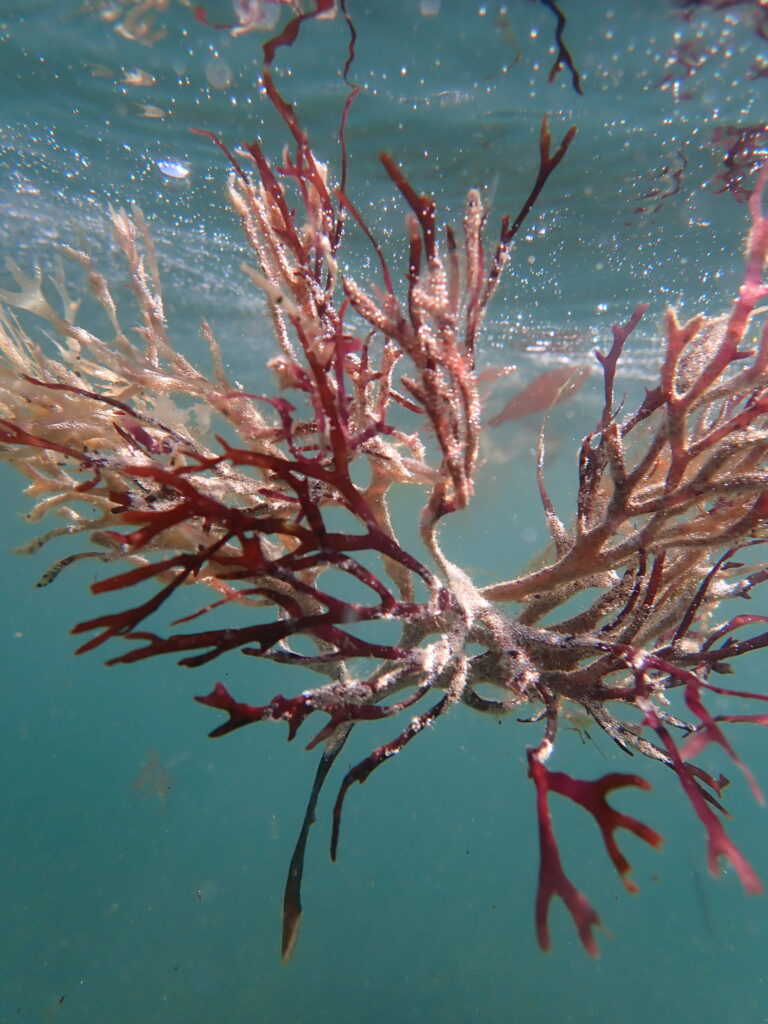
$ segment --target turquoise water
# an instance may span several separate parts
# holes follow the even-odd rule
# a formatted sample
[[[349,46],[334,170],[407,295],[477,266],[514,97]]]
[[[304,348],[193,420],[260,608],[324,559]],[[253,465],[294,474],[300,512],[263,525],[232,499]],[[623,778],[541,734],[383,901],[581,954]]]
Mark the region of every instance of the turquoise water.
[[[304,877],[305,920],[294,960],[283,968],[278,958],[282,887],[315,766],[315,756],[285,742],[285,727],[266,724],[212,742],[205,737],[219,717],[191,700],[219,678],[255,701],[304,685],[303,678],[233,655],[192,673],[165,661],[105,670],[99,652],[75,659],[69,626],[101,610],[87,588],[94,570],[76,566],[44,591],[32,585],[61,549],[26,559],[3,555],[0,910],[0,1021],[154,1024],[494,1021],[761,1022],[768,1020],[764,957],[768,928],[767,899],[745,897],[732,874],[708,877],[702,831],[668,771],[628,761],[601,739],[564,733],[553,766],[592,778],[607,771],[642,771],[655,788],[620,803],[666,835],[661,854],[625,840],[641,895],[627,897],[606,860],[593,824],[568,807],[553,808],[564,866],[602,914],[601,959],[588,959],[560,905],[552,913],[553,953],[540,954],[532,927],[537,855],[533,792],[525,776],[525,746],[534,741],[534,725],[487,722],[458,709],[348,796],[338,863],[327,857],[333,786],[322,799]],[[658,354],[654,330],[666,302],[719,314],[738,285],[746,207],[720,188],[726,127],[760,124],[768,99],[757,7],[689,11],[689,21],[662,0],[611,5],[564,2],[567,43],[582,77],[583,97],[575,93],[566,67],[550,85],[554,16],[542,3],[448,2],[429,18],[416,0],[349,2],[359,38],[352,78],[364,87],[350,117],[351,194],[399,267],[403,212],[376,158],[384,147],[404,164],[416,188],[433,191],[449,219],[458,220],[467,187],[484,187],[495,214],[518,207],[535,172],[537,127],[548,112],[556,139],[573,123],[580,133],[529,222],[489,322],[483,349],[491,364],[519,366],[488,398],[491,413],[534,374],[561,361],[580,361],[642,299],[652,303],[625,368],[628,389],[641,387]],[[141,203],[157,240],[174,340],[186,352],[199,355],[198,320],[211,319],[233,376],[257,392],[271,341],[238,267],[246,252],[223,197],[227,168],[221,153],[189,127],[212,128],[232,147],[256,136],[275,158],[285,139],[257,89],[261,37],[207,29],[179,2],[156,14],[165,36],[149,47],[115,32],[115,3],[0,2],[0,249],[25,267],[55,265],[52,242],[87,244],[120,283],[121,270],[110,250],[107,206]],[[546,536],[536,509],[530,453],[539,423],[505,423],[489,437],[475,506],[445,531],[446,549],[484,583],[522,568]],[[314,24],[278,60],[281,87],[299,112],[321,157],[334,161],[346,44],[343,20]],[[600,400],[595,380],[552,417],[548,482],[563,509],[573,488],[573,443],[594,424]],[[734,839],[768,879],[765,814],[737,778],[727,793]],[[36,532],[16,514],[28,507],[9,470],[1,478],[7,552]],[[737,736],[739,750],[768,787],[765,737],[757,729]],[[376,727],[358,729],[345,755],[352,764],[391,733]],[[744,689],[764,687],[765,665],[759,659],[738,666]],[[359,276],[375,273],[362,240],[352,238],[348,259]],[[232,20],[231,3],[209,4],[210,21]],[[414,510],[406,503],[396,510],[407,531]],[[676,47],[693,71],[669,58]]]

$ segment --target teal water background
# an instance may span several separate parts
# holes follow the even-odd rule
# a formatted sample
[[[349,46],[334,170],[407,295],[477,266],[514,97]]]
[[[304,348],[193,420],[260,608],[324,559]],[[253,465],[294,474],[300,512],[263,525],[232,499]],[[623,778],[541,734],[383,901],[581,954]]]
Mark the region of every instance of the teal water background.
[[[327,858],[333,783],[321,801],[305,874],[305,920],[293,962],[279,965],[280,908],[285,874],[317,759],[285,741],[285,727],[265,723],[214,742],[205,737],[219,718],[190,699],[221,679],[254,704],[302,687],[303,678],[235,654],[190,673],[167,660],[105,670],[101,651],[75,659],[71,625],[102,610],[88,591],[94,569],[75,566],[44,591],[32,584],[63,549],[21,560],[9,552],[37,532],[17,515],[28,507],[10,470],[2,473],[0,801],[0,1021],[148,1024],[515,1021],[742,1024],[767,1021],[768,901],[744,896],[732,872],[709,878],[703,833],[670,772],[623,756],[602,737],[563,733],[553,766],[589,778],[611,771],[642,771],[654,792],[621,795],[621,805],[666,835],[661,854],[624,840],[641,892],[629,898],[610,867],[593,823],[575,809],[552,804],[564,867],[602,915],[601,959],[587,958],[561,905],[552,910],[553,953],[538,952],[533,923],[537,844],[533,791],[525,776],[525,747],[538,737],[536,726],[485,721],[460,708],[348,795],[338,863]],[[484,187],[493,216],[518,207],[535,172],[537,127],[548,112],[556,140],[573,123],[580,133],[529,222],[487,326],[484,353],[490,364],[520,367],[490,394],[490,413],[542,368],[583,359],[641,299],[652,303],[625,365],[627,389],[640,389],[659,357],[655,329],[665,304],[720,314],[738,285],[747,209],[717,187],[724,151],[712,141],[717,127],[760,123],[765,116],[768,79],[750,76],[768,56],[750,5],[683,16],[666,3],[564,3],[567,42],[582,76],[584,96],[574,93],[566,68],[549,84],[555,18],[543,4],[444,2],[430,18],[415,0],[349,1],[359,38],[352,78],[364,87],[350,116],[351,193],[398,268],[403,266],[403,209],[376,158],[385,148],[404,164],[415,187],[433,192],[449,220],[458,221],[467,187]],[[54,265],[53,243],[87,244],[122,288],[121,268],[110,249],[107,206],[140,202],[156,236],[173,339],[200,359],[199,320],[211,319],[232,373],[250,392],[266,388],[263,362],[273,354],[262,313],[238,266],[247,253],[224,198],[227,163],[192,127],[213,129],[232,146],[257,136],[275,159],[286,139],[257,89],[261,37],[206,29],[180,3],[157,15],[168,34],[150,48],[122,37],[104,16],[118,5],[0,1],[0,250],[26,268]],[[523,567],[546,537],[535,497],[531,450],[540,423],[526,420],[490,431],[475,506],[445,530],[446,549],[483,583],[506,577]],[[306,25],[298,44],[278,57],[281,87],[298,111],[320,156],[333,163],[347,41],[342,20]],[[575,444],[598,416],[597,378],[555,412],[550,429],[549,485],[563,510],[574,488]],[[766,815],[736,776],[727,794],[733,837],[767,879]],[[739,750],[768,789],[768,753],[760,729],[735,735]],[[354,763],[391,732],[360,727],[343,760]],[[376,273],[362,240],[352,235],[347,259],[361,280]],[[689,42],[694,74],[666,83],[673,49]],[[765,661],[740,664],[739,685],[765,688]],[[161,764],[161,795],[136,786],[145,766]],[[671,188],[684,153],[680,190],[655,210],[647,192]],[[125,74],[140,69],[156,79],[152,86],[125,85]],[[211,21],[232,19],[231,4],[209,4]],[[416,510],[407,500],[395,510],[407,531]],[[184,180],[167,176],[169,160],[189,170]],[[725,768],[706,751],[705,767]]]

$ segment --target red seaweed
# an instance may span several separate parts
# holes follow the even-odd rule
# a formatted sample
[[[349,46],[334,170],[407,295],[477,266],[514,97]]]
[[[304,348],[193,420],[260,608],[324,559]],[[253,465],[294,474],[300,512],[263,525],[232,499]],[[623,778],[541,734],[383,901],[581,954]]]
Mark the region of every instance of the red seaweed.
[[[768,647],[768,618],[741,608],[768,576],[762,557],[768,519],[768,326],[753,330],[767,297],[768,222],[762,209],[768,166],[748,186],[746,176],[762,157],[759,125],[729,134],[729,189],[748,201],[749,222],[743,278],[724,317],[681,320],[668,308],[661,321],[657,373],[634,410],[619,388],[625,353],[649,305],[639,302],[594,356],[603,391],[600,416],[577,450],[575,507],[561,520],[545,485],[543,440],[533,470],[551,543],[529,570],[480,586],[441,549],[441,529],[468,506],[481,486],[482,383],[498,372],[484,364],[484,315],[512,258],[512,242],[575,140],[571,126],[553,149],[548,118],[542,118],[532,182],[518,211],[501,217],[495,244],[485,243],[489,212],[475,188],[468,195],[461,230],[442,226],[433,191],[418,188],[392,154],[382,153],[382,168],[405,207],[406,226],[397,268],[354,202],[346,130],[358,91],[350,76],[357,37],[345,3],[339,5],[348,30],[337,173],[317,157],[306,127],[274,81],[273,65],[334,3],[320,0],[309,11],[290,4],[292,16],[263,47],[262,85],[289,142],[277,160],[253,140],[240,159],[215,133],[203,131],[230,162],[229,197],[252,255],[245,269],[277,344],[270,368],[290,397],[243,391],[230,381],[210,325],[202,324],[214,370],[209,378],[177,351],[169,340],[154,248],[141,213],[113,212],[113,228],[139,312],[138,330],[122,330],[118,305],[87,253],[74,254],[115,330],[113,342],[98,338],[48,304],[39,274],[2,296],[63,338],[49,358],[11,316],[4,322],[0,454],[30,481],[36,517],[64,509],[69,520],[34,543],[71,535],[89,538],[92,549],[60,559],[41,582],[49,583],[77,558],[121,563],[90,587],[94,595],[139,593],[131,607],[108,610],[74,626],[83,653],[109,643],[113,665],[171,654],[184,667],[199,668],[232,651],[275,663],[285,675],[286,692],[266,696],[258,670],[242,684],[257,695],[245,701],[219,681],[197,702],[223,716],[209,735],[217,738],[262,721],[284,721],[291,741],[307,726],[306,750],[322,749],[285,883],[282,956],[295,949],[302,912],[301,885],[306,848],[321,790],[352,730],[375,720],[392,732],[342,775],[332,813],[331,856],[336,859],[350,791],[459,705],[481,714],[545,723],[527,748],[528,773],[535,791],[540,857],[535,913],[539,945],[550,949],[549,910],[554,897],[564,902],[587,953],[597,954],[598,913],[570,879],[555,834],[550,797],[564,797],[592,816],[613,867],[628,891],[637,889],[617,834],[625,832],[656,849],[662,838],[651,826],[619,809],[624,789],[648,790],[644,777],[614,771],[590,780],[552,769],[559,723],[580,712],[622,751],[652,760],[680,787],[704,834],[711,871],[729,861],[749,894],[761,891],[760,879],[724,829],[726,779],[695,763],[702,750],[731,762],[761,801],[759,784],[731,738],[734,725],[768,725],[767,695],[713,684],[740,657]],[[581,358],[538,377],[489,423],[546,411],[589,372]],[[348,226],[369,243],[380,280],[363,285],[343,269],[342,247]],[[398,539],[396,493],[408,486],[422,495],[418,548]],[[184,587],[213,589],[215,600],[162,621]],[[578,92],[581,81],[563,41],[564,18],[556,4],[544,3],[558,18],[554,75],[565,65]],[[683,156],[645,197],[657,207],[679,189]],[[314,671],[322,681],[290,692],[290,666]],[[218,624],[237,603],[237,623]],[[510,528],[510,558],[520,543]]]

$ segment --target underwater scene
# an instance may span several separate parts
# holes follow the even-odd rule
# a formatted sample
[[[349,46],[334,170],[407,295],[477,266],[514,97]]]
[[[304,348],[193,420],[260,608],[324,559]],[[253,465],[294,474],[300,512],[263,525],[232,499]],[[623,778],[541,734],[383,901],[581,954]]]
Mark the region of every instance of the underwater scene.
[[[551,0],[6,0],[0,4],[0,467],[3,661],[0,1020],[86,1024],[590,1022],[767,1023],[768,719],[768,8],[758,0],[655,0],[584,4]]]

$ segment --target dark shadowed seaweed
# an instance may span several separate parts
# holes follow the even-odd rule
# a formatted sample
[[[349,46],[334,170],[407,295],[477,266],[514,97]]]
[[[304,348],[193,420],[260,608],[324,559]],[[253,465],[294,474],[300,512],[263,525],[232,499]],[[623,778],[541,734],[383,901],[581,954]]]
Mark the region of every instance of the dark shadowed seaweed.
[[[265,720],[285,721],[290,740],[310,717],[322,754],[284,892],[283,954],[290,955],[300,927],[303,857],[320,789],[353,727],[392,717],[392,737],[343,776],[333,811],[332,856],[336,853],[344,803],[349,791],[457,704],[494,717],[510,714],[542,722],[540,738],[528,751],[528,771],[536,793],[540,850],[536,921],[540,946],[549,949],[548,910],[554,896],[564,901],[587,951],[595,954],[598,914],[568,878],[555,837],[551,798],[566,797],[591,815],[625,888],[635,889],[617,836],[621,829],[656,847],[661,836],[617,807],[626,787],[649,788],[642,776],[612,772],[591,782],[548,768],[561,718],[578,709],[623,750],[665,764],[704,827],[711,871],[725,858],[751,893],[761,889],[758,877],[723,829],[723,776],[713,778],[694,758],[712,743],[742,771],[759,799],[758,786],[730,743],[727,724],[768,724],[765,696],[715,684],[739,655],[768,646],[767,618],[743,610],[768,573],[762,557],[768,511],[768,328],[755,329],[768,247],[763,170],[749,198],[750,224],[742,284],[729,310],[718,318],[664,316],[657,380],[633,412],[623,407],[615,385],[625,347],[647,308],[640,304],[597,355],[604,391],[601,417],[579,448],[576,506],[568,523],[561,520],[544,485],[542,441],[535,473],[552,549],[528,572],[481,588],[442,552],[439,535],[444,518],[466,509],[475,489],[481,426],[479,383],[484,314],[509,260],[511,242],[575,138],[571,127],[554,146],[546,118],[541,125],[537,171],[518,215],[504,217],[494,241],[488,241],[488,213],[477,190],[468,194],[461,232],[440,228],[434,199],[418,191],[392,155],[380,160],[406,208],[405,287],[357,209],[349,189],[344,129],[355,90],[351,85],[342,114],[338,179],[314,154],[303,126],[274,83],[271,68],[280,48],[294,44],[306,20],[329,10],[333,0],[319,0],[314,11],[297,14],[264,49],[263,86],[290,139],[277,165],[253,142],[241,162],[213,135],[233,166],[228,192],[253,256],[243,269],[262,297],[278,350],[270,364],[281,395],[249,394],[229,382],[212,328],[202,323],[214,367],[210,379],[174,348],[169,339],[154,248],[140,210],[113,213],[113,232],[129,273],[141,322],[126,332],[108,284],[88,253],[69,249],[111,327],[111,337],[98,337],[77,323],[77,305],[63,283],[13,269],[19,288],[0,292],[0,454],[29,480],[33,522],[52,512],[62,522],[26,547],[34,551],[56,536],[88,537],[91,545],[50,567],[43,584],[79,558],[122,563],[123,569],[92,585],[96,595],[156,583],[150,597],[75,626],[84,653],[118,637],[129,644],[110,664],[170,654],[194,668],[230,651],[316,672],[319,685],[257,704],[236,699],[221,682],[198,701],[224,714],[213,737]],[[361,228],[379,262],[379,284],[358,281],[340,271],[339,254],[345,231]],[[424,495],[417,554],[400,544],[390,516],[393,494],[406,485]],[[209,587],[214,599],[161,633],[146,624],[181,586]],[[47,353],[27,334],[13,307],[41,319],[58,340]],[[199,628],[198,619],[237,604],[239,626]],[[713,694],[730,699],[735,710],[715,715],[706,706]],[[347,80],[355,39],[351,24]]]

